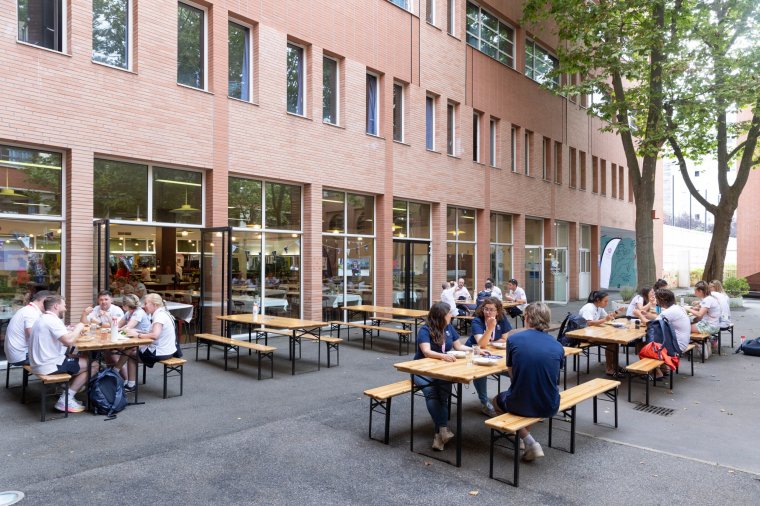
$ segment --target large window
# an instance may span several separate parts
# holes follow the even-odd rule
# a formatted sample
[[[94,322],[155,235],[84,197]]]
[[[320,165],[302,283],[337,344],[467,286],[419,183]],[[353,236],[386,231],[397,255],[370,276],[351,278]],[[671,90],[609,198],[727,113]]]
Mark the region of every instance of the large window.
[[[304,115],[305,106],[304,102],[305,92],[305,83],[304,74],[305,70],[304,51],[302,47],[289,43],[287,45],[287,73],[286,77],[287,85],[287,112],[299,115]]]
[[[366,133],[373,135],[378,135],[379,129],[379,93],[378,78],[376,75],[368,73],[366,76]]]
[[[178,83],[200,89],[205,89],[206,85],[206,11],[179,1],[178,6],[178,28],[177,51]]]
[[[233,227],[232,246],[233,303],[240,312],[251,312],[253,302],[257,302],[264,313],[295,317],[299,317],[301,312],[301,250],[302,244],[301,221],[301,186],[234,177],[228,178],[229,200],[229,224]]]
[[[435,117],[436,119],[435,110],[436,98],[428,95],[426,98],[426,148],[429,150],[435,150]]]
[[[228,22],[228,96],[242,100],[247,101],[251,100],[251,42],[250,29],[246,27],[233,22]]]
[[[467,20],[467,44],[510,67],[514,67],[514,32],[513,28],[476,4],[468,1],[466,14]]]
[[[429,204],[415,202],[402,200],[393,200],[393,221],[392,230],[393,236],[399,238],[430,239],[430,217],[431,213]]]
[[[532,39],[526,39],[525,62],[525,75],[538,82],[547,85],[554,84],[559,85],[559,75],[549,75],[558,68],[558,59],[552,55],[546,50],[540,46]]]
[[[322,305],[325,318],[343,318],[340,308],[347,305],[370,304],[374,301],[374,197],[333,190],[324,190],[322,197],[322,228],[323,232],[322,247],[322,258],[323,284]]]
[[[512,248],[513,242],[512,215],[497,213],[491,213],[490,220],[490,273],[496,285],[503,288],[508,280],[512,278]]]
[[[476,274],[475,270],[476,262],[476,212],[470,209],[447,207],[447,279],[452,280],[462,277],[469,288],[476,288]]]
[[[339,94],[338,63],[335,59],[325,56],[323,59],[323,122],[336,125],[338,124],[338,104]]]
[[[404,86],[400,83],[393,83],[393,141],[404,142]]]
[[[517,138],[518,132],[516,127],[512,126],[510,134],[510,145],[511,155],[510,164],[512,172],[517,172]]]
[[[62,52],[64,51],[66,22],[65,8],[67,3],[62,0],[17,0],[18,24],[18,40],[24,42],[52,50]]]
[[[61,204],[62,184],[62,155],[58,153],[0,145],[0,192],[0,214],[7,215],[29,215],[62,216]]]
[[[92,60],[101,63],[128,70],[131,66],[130,58],[131,18],[132,0],[93,0],[92,39],[93,45]]]

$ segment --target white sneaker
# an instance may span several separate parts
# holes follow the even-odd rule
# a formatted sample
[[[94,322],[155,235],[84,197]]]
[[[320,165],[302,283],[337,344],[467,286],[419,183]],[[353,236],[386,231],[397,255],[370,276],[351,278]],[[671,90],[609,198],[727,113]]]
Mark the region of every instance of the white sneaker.
[[[538,442],[534,442],[534,443],[530,445],[526,445],[526,448],[522,458],[523,461],[528,462],[534,461],[535,459],[544,457],[544,453],[541,446]]]
[[[484,414],[489,417],[494,417],[498,416],[492,404],[489,402],[490,403],[482,404],[481,411]]]
[[[445,444],[455,437],[455,434],[448,429],[448,427],[441,427],[439,431],[439,434],[441,438],[442,443]]]
[[[85,411],[85,407],[75,399],[69,397],[68,406],[68,413],[79,413]],[[54,407],[58,410],[62,412],[67,412],[65,400],[62,396],[56,403]]]
[[[443,451],[444,449],[444,443],[440,434],[436,432],[432,445],[432,449],[438,451]]]

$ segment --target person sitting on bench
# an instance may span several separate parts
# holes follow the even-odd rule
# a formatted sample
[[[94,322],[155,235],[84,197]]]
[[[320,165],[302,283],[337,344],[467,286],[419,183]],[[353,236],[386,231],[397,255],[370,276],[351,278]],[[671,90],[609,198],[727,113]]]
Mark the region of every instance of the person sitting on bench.
[[[32,327],[37,320],[41,316],[44,309],[44,300],[47,296],[52,295],[52,292],[42,290],[37,292],[32,295],[28,304],[17,311],[9,321],[6,331],[4,346],[5,355],[8,361],[8,367],[13,366],[21,366],[29,364],[28,343],[31,336]]]
[[[523,313],[527,305],[527,297],[525,292],[522,288],[518,286],[518,281],[513,278],[508,281],[507,286],[509,291],[507,296],[505,298],[506,301],[515,302],[519,303],[519,306],[509,308],[507,311],[510,317],[515,318]]]

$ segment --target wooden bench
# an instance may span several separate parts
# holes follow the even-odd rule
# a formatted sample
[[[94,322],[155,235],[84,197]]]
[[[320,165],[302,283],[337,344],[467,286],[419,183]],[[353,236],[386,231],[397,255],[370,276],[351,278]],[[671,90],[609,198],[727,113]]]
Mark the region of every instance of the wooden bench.
[[[682,353],[682,357],[688,357],[690,362],[691,372],[691,376],[694,376],[694,360],[693,353],[696,346],[694,343],[689,343]],[[676,370],[676,373],[679,373],[680,362]]]
[[[510,413],[506,413],[485,421],[486,426],[491,429],[490,448],[490,458],[489,477],[517,487],[519,483],[520,444],[518,435],[519,431],[541,421],[543,418],[531,417],[524,417]],[[561,415],[563,421],[567,421],[571,424],[569,453],[575,453],[576,415],[576,406],[586,400],[593,398],[593,422],[597,424],[597,401],[599,395],[605,395],[614,405],[615,429],[618,425],[618,414],[617,395],[620,382],[612,380],[597,378],[564,391],[560,393],[560,405],[556,416]],[[504,447],[513,451],[513,481],[509,481],[494,477],[493,469],[494,465],[494,446]],[[548,444],[551,448],[554,416],[549,418],[549,429]],[[504,446],[496,443],[505,438],[509,444]]]
[[[43,390],[40,396],[40,404],[41,422],[46,421],[47,402],[46,401],[47,397],[56,396],[55,389],[55,385],[61,385],[65,393],[65,407],[64,418],[68,417],[68,393],[65,391],[69,389],[71,378],[71,374],[56,374],[46,375],[33,373],[30,365],[23,365],[22,391],[21,402],[23,405],[26,401],[26,391],[30,374],[36,376],[41,382]],[[52,392],[48,392],[49,386],[52,386]]]
[[[330,368],[331,366],[331,350],[335,350],[337,355],[336,366],[339,366],[339,346],[344,340],[338,337],[326,336],[320,336],[319,341],[325,343],[326,347],[327,355],[327,367]],[[306,334],[300,337],[305,339],[313,341],[317,341],[317,337],[312,335]]]
[[[712,335],[702,333],[692,332],[690,335],[691,342],[701,345],[701,363],[705,363],[705,344],[709,339]]]
[[[729,332],[731,339],[731,348],[735,347],[734,346],[734,323],[732,322],[730,323],[724,323],[724,324],[720,326],[719,333],[719,348],[720,346],[720,342],[722,334],[723,331]]]
[[[372,424],[373,412],[381,413],[385,415],[385,429],[383,442],[387,445],[389,441],[390,418],[391,412],[391,402],[393,397],[411,392],[412,388],[411,380],[407,379],[402,381],[364,391],[364,395],[368,396],[370,400],[369,423],[369,438],[374,439],[372,436]]]
[[[468,332],[468,326],[470,326],[475,316],[469,315],[462,315],[460,316],[456,316],[458,328],[457,331],[461,330],[460,335],[462,331],[466,335]]]
[[[180,376],[180,392],[179,396],[183,396],[183,368],[187,361],[185,359],[174,357],[169,358],[157,362],[163,365],[163,398],[167,400],[167,386],[168,378],[174,376]],[[142,383],[146,384],[146,373],[147,367],[143,362],[143,376]]]
[[[6,378],[5,387],[6,389],[10,388],[9,384],[10,377],[10,373],[12,369],[22,369],[24,365],[13,365],[9,362],[7,362],[6,365]]]
[[[397,319],[385,317],[368,317],[367,319],[371,321],[374,325],[380,325],[380,322],[388,323],[393,324],[401,324],[403,329],[410,330],[414,322],[408,319]]]
[[[409,354],[409,350],[411,330],[388,327],[382,327],[378,325],[370,325],[354,322],[330,321],[330,330],[337,330],[339,339],[342,326],[348,327],[347,331],[350,337],[350,328],[358,328],[362,329],[363,339],[363,344],[362,348],[366,350],[366,339],[368,335],[370,339],[370,348],[373,348],[374,331],[378,331],[378,336],[380,331],[397,334],[399,343],[399,355],[402,355],[402,344],[406,342],[406,353]]]
[[[666,363],[660,360],[649,358],[645,358],[624,367],[628,374],[628,402],[631,402],[631,396],[632,380],[634,376],[643,378],[646,385],[646,400],[645,405],[649,406],[649,380],[651,375],[653,386],[656,381],[654,371]],[[673,372],[669,369],[668,373],[670,390],[673,390]]]
[[[196,362],[198,359],[198,348],[199,344],[205,344],[207,347],[207,360],[210,360],[210,349],[212,345],[222,345],[224,349],[224,371],[228,370],[228,355],[229,351],[236,351],[237,363],[236,367],[239,368],[239,348],[246,348],[256,352],[257,356],[258,375],[256,379],[261,380],[261,366],[262,358],[268,358],[270,361],[270,378],[273,378],[273,354],[276,348],[266,345],[228,338],[212,334],[204,333],[195,334],[197,340],[196,353]]]

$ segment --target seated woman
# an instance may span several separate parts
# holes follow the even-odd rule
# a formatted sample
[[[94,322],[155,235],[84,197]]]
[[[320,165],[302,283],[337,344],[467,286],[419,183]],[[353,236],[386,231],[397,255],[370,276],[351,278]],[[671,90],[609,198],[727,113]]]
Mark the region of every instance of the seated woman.
[[[484,349],[491,341],[504,341],[512,329],[508,316],[501,303],[496,297],[486,297],[476,311],[472,323],[472,335],[465,344],[469,346],[479,346]],[[487,376],[473,381],[476,390],[482,406],[481,411],[489,417],[497,416],[487,394]]]
[[[691,325],[690,320],[684,309],[675,303],[675,295],[671,290],[665,289],[658,289],[656,292],[656,302],[663,309],[657,319],[666,318],[670,324],[674,332],[679,347],[682,353],[687,348],[690,342]],[[656,377],[659,378],[668,372],[668,366],[664,364],[661,368],[655,371]]]
[[[561,344],[552,336],[545,332],[551,322],[551,311],[547,305],[540,302],[528,304],[524,312],[526,330],[518,332],[511,336],[507,342],[507,364],[511,369],[511,383],[509,389],[493,398],[493,403],[498,413],[512,413],[519,416],[547,418],[555,415],[559,407],[560,399],[557,380],[564,360],[564,350]],[[525,446],[524,461],[531,461],[544,456],[541,446],[529,433],[530,426],[520,430],[518,434]]]
[[[687,312],[695,317],[695,322],[691,327],[693,332],[708,334],[713,334],[719,331],[721,311],[720,304],[716,298],[711,295],[709,285],[704,281],[700,281],[695,284],[694,293],[700,300],[697,308],[686,308]]]
[[[589,326],[594,326],[601,325],[614,319],[616,315],[615,313],[607,314],[604,308],[608,305],[609,299],[608,293],[603,291],[593,291],[588,298],[589,302],[582,307],[579,312],[580,316],[584,318]],[[606,345],[605,350],[606,364],[606,374],[611,377],[617,377],[625,373],[620,369],[618,363],[619,345]]]
[[[721,309],[720,326],[724,329],[728,328],[731,323],[731,313],[729,299],[728,295],[725,292],[721,280],[714,280],[709,283],[710,294],[719,302]]]
[[[426,323],[419,330],[417,336],[417,349],[414,359],[432,358],[449,362],[454,362],[456,358],[445,353],[450,350],[463,350],[464,346],[460,343],[458,333],[451,323],[451,316],[448,304],[439,301],[430,308]],[[448,401],[451,394],[451,383],[422,376],[415,375],[414,380],[417,385],[421,386],[426,400],[427,408],[435,425],[435,433],[432,448],[438,451],[442,451],[445,444],[455,436],[448,428]]]
[[[626,312],[626,317],[629,319],[639,319],[645,323],[657,317],[655,315],[651,315],[650,310],[655,307],[656,303],[655,296],[655,292],[653,288],[646,287],[640,289],[638,294],[634,296],[629,305]]]

